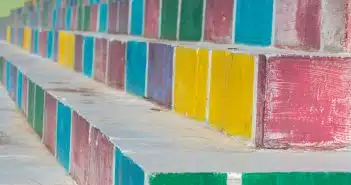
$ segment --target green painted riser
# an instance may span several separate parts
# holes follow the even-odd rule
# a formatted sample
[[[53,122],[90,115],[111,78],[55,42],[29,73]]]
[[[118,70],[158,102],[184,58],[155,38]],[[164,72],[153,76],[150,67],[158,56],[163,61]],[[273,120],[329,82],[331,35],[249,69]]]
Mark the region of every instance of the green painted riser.
[[[34,127],[35,108],[35,84],[30,80],[29,79],[28,88],[28,106],[27,104],[28,108],[28,113],[27,120],[29,124],[33,127]]]
[[[239,175],[237,180],[227,179],[231,177],[225,173],[202,173],[162,174],[154,174],[149,176],[149,185],[351,185],[351,173],[333,172],[293,172],[291,173],[246,173]]]
[[[182,0],[181,9],[180,25],[179,32],[179,40],[190,41],[200,41],[202,36],[202,29],[203,15],[203,11],[204,1],[202,0]]]
[[[160,28],[161,27],[160,37],[163,39],[175,40],[177,36],[177,32],[178,12],[178,7],[179,5],[178,0],[163,0],[162,3],[161,22]]]
[[[0,81],[3,82],[4,78],[4,59],[2,58],[0,58]]]
[[[35,112],[34,125],[34,129],[39,136],[42,137],[43,125],[44,107],[44,93],[43,89],[39,86],[36,86],[35,89]]]

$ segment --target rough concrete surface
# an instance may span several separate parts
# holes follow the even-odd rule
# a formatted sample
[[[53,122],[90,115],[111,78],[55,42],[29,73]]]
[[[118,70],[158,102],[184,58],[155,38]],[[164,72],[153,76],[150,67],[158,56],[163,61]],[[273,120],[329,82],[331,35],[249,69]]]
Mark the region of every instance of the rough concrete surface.
[[[16,108],[13,102],[6,94],[2,86],[0,86],[0,163],[0,185],[74,185],[74,182],[64,170],[56,161],[55,157],[51,155],[41,142],[32,129],[27,123],[24,117]]]
[[[123,92],[114,90],[72,71],[65,69],[49,60],[26,53],[15,47],[2,42],[0,55],[11,61],[15,65],[25,74],[60,101],[69,106],[88,121],[91,125],[97,128],[108,137],[110,141],[148,173],[157,172],[269,172],[280,171],[284,172],[297,171],[351,171],[350,152],[338,151],[321,152],[301,151],[289,151],[255,150],[244,144],[212,130],[205,124],[188,119],[171,112],[163,110],[151,103],[134,96],[129,95]]]

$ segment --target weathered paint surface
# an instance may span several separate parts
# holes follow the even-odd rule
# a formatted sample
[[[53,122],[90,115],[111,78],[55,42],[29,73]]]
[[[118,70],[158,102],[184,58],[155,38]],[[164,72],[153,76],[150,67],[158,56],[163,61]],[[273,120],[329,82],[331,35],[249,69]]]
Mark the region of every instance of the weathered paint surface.
[[[117,32],[122,34],[126,34],[128,33],[129,23],[129,0],[124,0],[122,1],[118,1],[118,8],[119,8],[117,12],[118,12],[118,19]]]
[[[258,56],[257,82],[257,86],[256,97],[257,97],[256,102],[256,124],[255,141],[256,147],[261,148],[263,147],[264,127],[264,116],[265,104],[266,98],[265,100],[266,88],[266,72],[267,60],[266,56],[262,55]]]
[[[188,185],[198,184],[205,185],[230,185],[232,184],[227,184],[227,174],[223,173],[172,173],[174,174],[168,173],[163,173],[165,174],[159,173],[161,174],[152,174],[149,178],[149,184],[152,185],[165,185],[163,184],[172,185],[179,185],[177,184]]]
[[[89,128],[90,126],[88,122],[83,118],[75,112],[73,112],[72,125],[72,131],[71,164],[71,173],[73,177],[77,182],[79,184],[87,184],[89,176],[88,177],[89,163]]]
[[[271,45],[272,26],[273,8],[273,0],[262,0],[258,1],[254,0],[237,0],[236,6],[235,39],[234,43],[252,45],[267,46]]]
[[[75,53],[74,70],[77,72],[82,72],[82,60],[83,50],[82,52],[83,48],[83,36],[81,35],[76,34],[75,37]]]
[[[320,50],[320,21],[321,0],[280,0],[276,2],[276,14],[275,37],[275,44],[277,47],[286,48],[300,49],[307,50]]]
[[[201,40],[202,36],[202,32],[203,12],[204,0],[182,0],[181,3],[181,7],[179,35],[179,40],[192,41],[197,41]]]
[[[94,47],[94,38],[89,36],[85,36],[83,39],[83,64],[82,66],[83,74],[88,77],[92,77],[93,73],[93,65]]]
[[[71,108],[67,106],[66,106],[60,102],[57,102],[57,124],[56,141],[57,145],[56,146],[56,155],[57,159],[62,166],[68,171],[69,170],[70,158],[70,143],[71,137],[70,139],[71,133]]]
[[[35,110],[34,127],[33,127],[35,131],[39,136],[41,139],[43,132],[43,128],[44,110],[44,91],[40,86],[36,85],[35,90]]]
[[[118,7],[119,3],[115,2],[113,2],[108,4],[108,27],[107,29],[108,33],[117,33],[117,20],[120,19],[116,16],[118,16]]]
[[[254,73],[254,56],[243,54],[234,54],[229,52],[214,50],[212,53],[212,60],[209,105],[209,122],[219,129],[233,136],[240,136],[246,138],[251,138],[252,122],[253,101]]]
[[[22,102],[23,102],[22,109],[25,115],[28,116],[27,113],[27,101],[28,97],[27,99],[28,93],[28,80],[26,75],[23,75],[23,84],[22,91],[23,89],[22,95],[22,99],[23,97]]]
[[[350,108],[351,61],[349,59],[333,58],[317,58],[284,56],[270,58],[267,65],[267,73],[266,100],[264,123],[264,146],[268,148],[284,148],[288,147],[297,148],[312,148],[329,149],[340,148],[346,145],[350,140],[349,136],[350,130],[349,126]]]
[[[150,43],[149,46],[148,74],[147,97],[151,98],[153,102],[154,101],[164,106],[169,107],[172,105],[172,88],[173,82],[172,84],[173,78],[173,46],[162,44]]]
[[[331,185],[335,184],[342,185],[348,185],[351,180],[351,174],[349,173],[336,172],[332,173],[314,172],[294,172],[290,173],[262,173],[242,174],[242,185],[255,185],[259,184],[270,185],[298,185],[296,184],[303,185]]]
[[[47,147],[52,154],[55,154],[56,152],[56,129],[57,109],[57,102],[55,98],[49,94],[47,93],[45,93],[45,108],[44,125],[44,129],[43,142]]]
[[[126,88],[127,92],[132,93],[139,96],[145,96],[146,68],[147,60],[146,56],[147,48],[147,43],[144,42],[130,41],[127,44],[127,49],[126,70]]]
[[[26,51],[30,51],[31,45],[31,38],[32,32],[31,28],[27,27],[24,28],[23,43],[23,49],[28,50]]]
[[[145,13],[144,36],[146,37],[157,38],[158,36],[159,23],[160,5],[160,0],[149,0],[145,1]]]
[[[108,44],[108,50],[109,57],[108,55],[107,81],[107,85],[114,88],[120,89],[124,89],[125,83],[125,43],[120,41],[115,40],[111,40]]]
[[[91,9],[90,16],[91,16],[90,19],[90,30],[88,31],[95,32],[97,31],[98,17],[98,11],[99,5],[97,4],[93,4],[92,6],[91,4],[90,11]]]
[[[160,35],[160,38],[165,39],[174,40],[177,38],[178,16],[179,3],[177,2],[180,0],[162,0],[161,15]]]
[[[115,185],[127,184],[140,185],[144,185],[145,179],[145,175],[143,169],[142,169],[130,159],[126,156],[117,148],[115,150],[115,168],[114,172],[115,180]]]
[[[101,82],[105,82],[106,72],[107,53],[107,40],[104,38],[96,38],[95,41],[94,67],[94,77],[97,81]]]
[[[106,3],[101,3],[99,6],[99,18],[98,31],[101,32],[107,32],[108,20],[107,21],[108,17],[108,4]]]
[[[144,20],[144,0],[131,0],[131,15],[130,30],[130,34],[133,35],[141,36],[143,34]]]
[[[346,26],[345,25],[347,13],[346,11],[347,5],[348,0],[328,1],[323,0],[325,1],[322,1],[323,5],[322,6],[322,14],[323,12],[322,21],[322,38],[324,42],[324,47],[323,45],[325,51],[341,51],[343,50],[345,35],[345,30]]]
[[[174,87],[174,108],[175,112],[183,114],[189,117],[194,118],[201,121],[204,121],[206,117],[206,104],[208,73],[209,60],[208,56],[209,52],[205,49],[196,49],[181,47],[177,47],[175,50],[175,74]]]
[[[214,0],[208,0],[206,1],[205,26],[205,40],[221,43],[231,43],[232,41],[232,30],[233,18],[234,0],[224,0],[220,1]]]
[[[102,134],[99,129],[93,128],[92,127],[90,131],[89,148],[89,170],[88,174],[89,178],[89,184],[110,185],[112,184],[112,178],[113,170],[112,165],[113,167],[114,148],[113,144],[103,135]]]

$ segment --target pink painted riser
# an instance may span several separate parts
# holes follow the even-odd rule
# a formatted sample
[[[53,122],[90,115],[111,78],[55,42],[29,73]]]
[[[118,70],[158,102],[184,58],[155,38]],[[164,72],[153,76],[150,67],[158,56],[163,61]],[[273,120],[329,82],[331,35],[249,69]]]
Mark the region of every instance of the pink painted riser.
[[[234,0],[220,0],[222,1],[214,0],[207,0],[206,8],[205,25],[205,40],[211,41],[219,43],[231,43],[232,39],[232,25]]]
[[[294,57],[284,56],[282,57],[273,57],[268,60],[266,71],[266,101],[264,119],[264,134],[263,143],[265,148],[294,148],[329,149],[344,148],[350,141],[350,132],[351,126],[349,121],[351,117],[351,59],[331,58],[322,58]]]
[[[159,7],[160,5],[159,0],[147,0],[149,1],[145,1],[145,22],[144,35],[145,37],[156,38],[158,37],[159,21]]]
[[[107,40],[103,38],[96,38],[95,41],[95,52],[94,67],[94,71],[95,79],[100,82],[105,82],[106,73],[106,69],[107,51]]]
[[[56,103],[56,99],[49,94],[47,93],[45,93],[45,109],[44,128],[44,134],[43,141],[44,143],[48,148],[51,153],[55,154],[56,144],[56,118],[57,118],[56,114],[57,108]]]

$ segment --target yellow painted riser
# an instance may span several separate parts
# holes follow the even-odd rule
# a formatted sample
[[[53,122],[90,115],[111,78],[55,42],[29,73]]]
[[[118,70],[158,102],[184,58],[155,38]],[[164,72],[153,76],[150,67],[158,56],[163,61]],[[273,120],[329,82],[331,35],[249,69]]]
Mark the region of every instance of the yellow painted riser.
[[[62,31],[60,33],[59,31],[59,36],[58,41],[59,39],[58,48],[58,63],[70,69],[74,69],[74,61],[75,55],[74,57],[75,51],[75,35],[73,34]]]

